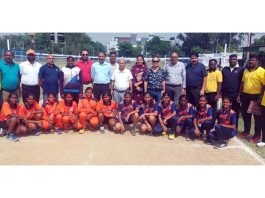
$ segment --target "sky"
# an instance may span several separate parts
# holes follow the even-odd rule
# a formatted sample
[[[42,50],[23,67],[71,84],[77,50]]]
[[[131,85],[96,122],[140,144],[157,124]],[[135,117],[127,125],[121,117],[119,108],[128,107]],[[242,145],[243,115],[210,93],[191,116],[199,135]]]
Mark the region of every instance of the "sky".
[[[111,41],[113,37],[118,37],[116,36],[125,37],[129,37],[131,33],[88,33],[88,34],[92,39],[94,41],[98,41],[105,45],[110,41]],[[158,36],[165,37],[165,39],[169,39],[171,37],[175,37],[179,34],[177,33],[152,33],[154,32],[143,33],[131,32],[133,33],[137,33],[137,37],[148,37],[150,33],[151,34],[154,34]]]
[[[131,33],[88,33],[88,34],[92,39],[94,41],[98,41],[105,45],[110,41],[111,41],[113,37],[122,36],[120,37],[125,37],[130,36]],[[175,37],[180,33],[153,33],[155,32],[141,33],[134,32],[132,33],[137,33],[137,37],[148,37],[149,34],[152,34],[163,37],[166,39],[168,39],[171,37]],[[255,33],[255,36],[253,36],[253,42],[255,38],[259,38],[264,35],[265,35],[265,33]],[[245,40],[242,45],[242,46],[246,46],[248,43],[248,39],[247,36]]]

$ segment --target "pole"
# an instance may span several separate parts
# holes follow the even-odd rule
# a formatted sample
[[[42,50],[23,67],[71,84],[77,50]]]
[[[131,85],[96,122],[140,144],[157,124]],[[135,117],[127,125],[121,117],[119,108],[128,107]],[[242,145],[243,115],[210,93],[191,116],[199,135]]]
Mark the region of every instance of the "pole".
[[[251,52],[252,44],[252,33],[249,33],[249,49],[247,55],[247,60],[249,60],[249,56]]]
[[[227,51],[227,44],[225,44],[224,49],[223,62],[224,67],[225,65],[225,59]]]
[[[10,50],[10,42],[8,38],[7,41],[7,49]]]

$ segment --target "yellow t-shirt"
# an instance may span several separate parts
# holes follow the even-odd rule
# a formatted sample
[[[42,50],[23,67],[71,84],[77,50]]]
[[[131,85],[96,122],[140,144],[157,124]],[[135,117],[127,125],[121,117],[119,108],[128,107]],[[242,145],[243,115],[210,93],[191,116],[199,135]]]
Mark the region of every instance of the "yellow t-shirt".
[[[208,72],[208,74],[206,80],[206,84],[205,91],[206,93],[217,92],[218,87],[217,83],[223,81],[223,79],[221,71],[217,70],[213,72]]]
[[[261,93],[261,89],[264,81],[264,77],[265,71],[262,67],[259,66],[258,68],[253,71],[249,71],[248,69],[245,69],[243,75],[242,82],[244,82],[243,91],[244,93],[253,94],[259,94]]]
[[[265,106],[265,90],[262,98],[262,100],[261,105],[264,106]],[[265,71],[264,73],[263,82],[263,86],[265,86]]]

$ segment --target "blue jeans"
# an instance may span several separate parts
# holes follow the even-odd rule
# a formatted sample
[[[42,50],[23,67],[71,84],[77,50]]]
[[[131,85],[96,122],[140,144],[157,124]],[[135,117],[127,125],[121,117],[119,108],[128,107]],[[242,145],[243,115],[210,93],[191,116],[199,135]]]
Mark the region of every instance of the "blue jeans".
[[[177,125],[180,127],[181,131],[181,133],[184,133],[187,127],[188,129],[187,136],[191,138],[194,138],[195,134],[193,119],[192,118],[188,118],[190,119],[187,119],[183,121],[182,121]]]
[[[226,140],[227,140],[234,137],[237,133],[238,132],[234,129],[232,129],[219,125],[218,123],[215,127],[215,131],[217,138],[218,142],[222,143],[223,142]]]
[[[147,91],[154,99],[157,103],[159,103],[161,99],[161,90],[155,91],[148,89]]]
[[[213,134],[210,133],[210,130],[214,127],[214,123],[212,121],[208,120],[204,122],[203,122],[199,128],[200,131],[203,136],[204,130],[206,131],[206,140],[208,140],[212,139]]]
[[[177,118],[175,117],[173,117],[167,121],[167,125],[166,126],[167,128],[171,128],[171,131],[170,129],[169,134],[175,134],[176,132],[176,128]],[[161,135],[163,130],[163,129],[159,121],[158,121],[153,130],[153,135]]]

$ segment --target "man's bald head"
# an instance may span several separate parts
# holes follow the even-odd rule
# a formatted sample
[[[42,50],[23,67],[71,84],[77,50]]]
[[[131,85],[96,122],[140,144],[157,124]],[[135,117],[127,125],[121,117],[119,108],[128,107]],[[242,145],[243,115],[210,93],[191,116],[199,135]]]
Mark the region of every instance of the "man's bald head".
[[[48,64],[53,65],[54,63],[54,59],[53,55],[49,54],[46,56],[46,60]]]
[[[125,69],[125,65],[126,61],[124,59],[120,59],[119,62],[119,68],[121,71]]]

